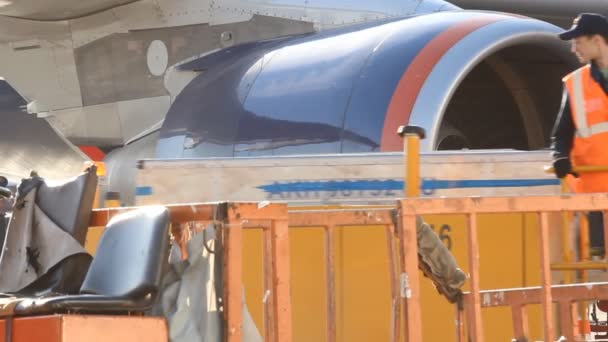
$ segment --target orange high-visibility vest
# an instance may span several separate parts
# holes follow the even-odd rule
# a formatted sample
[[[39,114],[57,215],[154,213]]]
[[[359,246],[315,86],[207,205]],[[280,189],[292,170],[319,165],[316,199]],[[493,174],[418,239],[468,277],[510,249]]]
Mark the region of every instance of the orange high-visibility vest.
[[[591,76],[591,66],[587,65],[569,74],[563,79],[569,96],[572,116],[576,131],[570,156],[573,166],[594,165],[608,166],[608,98],[602,88]],[[574,181],[574,191],[583,193],[596,192],[608,192],[608,172],[595,172],[593,173],[579,173],[579,178]]]

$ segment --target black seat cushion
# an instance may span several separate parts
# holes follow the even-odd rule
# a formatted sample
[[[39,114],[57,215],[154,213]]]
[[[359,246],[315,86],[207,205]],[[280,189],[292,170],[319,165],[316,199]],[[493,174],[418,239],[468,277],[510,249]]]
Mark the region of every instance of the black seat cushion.
[[[0,198],[10,198],[12,196],[12,192],[7,188],[0,186]]]
[[[123,314],[135,311],[141,311],[146,310],[153,304],[151,296],[135,299],[130,299],[122,297],[111,297],[99,295],[88,295],[69,295],[45,297],[29,298],[21,301],[14,307],[14,315],[19,316],[36,315],[54,313],[73,312],[97,314]]]
[[[162,272],[168,263],[169,245],[169,212],[165,207],[156,206],[142,208],[114,216],[107,225],[99,242],[96,253],[78,295],[73,295],[24,299],[14,309],[15,315],[46,314],[57,312],[75,311],[90,313],[122,313],[148,310],[155,301],[160,287]]]

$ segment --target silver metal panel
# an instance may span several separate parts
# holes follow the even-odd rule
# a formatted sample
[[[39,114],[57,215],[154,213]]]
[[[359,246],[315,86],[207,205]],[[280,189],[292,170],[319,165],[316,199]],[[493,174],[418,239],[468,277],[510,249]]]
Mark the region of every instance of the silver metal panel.
[[[70,39],[70,28],[68,22],[37,22],[8,17],[0,16],[0,43],[10,43],[24,41],[39,40]]]
[[[319,0],[308,0],[306,6],[307,9],[342,9],[357,12],[374,12],[380,15],[398,16],[411,14],[415,13],[417,7],[422,3],[428,3],[432,2],[436,4],[440,2],[440,6],[446,3],[443,1],[403,1],[399,0],[385,1],[348,0],[335,0],[331,1]]]
[[[72,35],[73,48],[75,49],[103,38],[116,33],[126,33],[129,28],[128,26],[123,26],[123,21],[112,11],[106,11],[92,15],[68,21]],[[154,22],[159,22],[158,18],[145,11],[140,8],[140,10],[152,18],[147,20],[157,20]],[[142,21],[135,17],[131,19],[138,22]],[[123,9],[117,13],[121,13],[126,10]],[[131,8],[131,6],[126,7]]]
[[[210,14],[211,4],[214,1],[192,0],[181,0],[177,1],[173,0],[161,0],[156,2],[158,5],[163,18],[164,23],[168,26],[175,26],[190,25],[204,23],[208,23],[210,19]]]
[[[224,159],[210,158],[195,160],[157,160],[143,161],[137,173],[137,191],[136,201],[137,205],[220,201],[271,201],[286,202],[293,205],[312,204],[350,203],[363,204],[386,203],[403,196],[403,155],[398,153],[376,153],[360,155],[335,155]],[[423,196],[479,196],[559,194],[559,182],[554,176],[543,171],[543,167],[551,162],[550,151],[528,152],[500,151],[462,152],[425,154],[421,156],[421,188]]]
[[[138,163],[142,169],[173,168],[188,168],[204,166],[210,168],[241,167],[301,166],[340,165],[372,165],[376,164],[393,165],[400,165],[404,163],[402,152],[383,152],[378,153],[334,154],[308,155],[292,155],[265,157],[213,158],[193,159],[143,159]],[[485,150],[470,150],[468,151],[435,151],[420,154],[421,162],[427,164],[452,164],[463,163],[498,162],[507,163],[519,161],[526,162],[545,160],[550,161],[550,151]]]
[[[71,42],[67,40],[57,40],[52,43],[44,41],[34,42],[23,48],[15,48],[15,44],[0,44],[0,58],[2,62],[0,69],[0,75],[13,85],[20,93],[30,101],[34,100],[37,112],[45,112],[51,109],[60,108],[69,108],[81,105],[78,83],[71,47]],[[27,71],[23,69],[26,65]]]
[[[29,101],[36,100],[37,107],[42,111],[55,108],[67,108],[81,105],[80,94],[72,50],[69,27],[66,22],[53,23],[49,22],[33,22],[0,16],[0,76],[7,80],[21,95]]]
[[[75,56],[84,106],[137,99],[155,97],[169,94],[164,86],[164,75],[153,75],[148,66],[148,48],[153,41],[161,41],[167,49],[168,65],[170,66],[202,53],[222,47],[222,33],[229,32],[231,39],[231,44],[235,44],[312,31],[312,25],[307,23],[277,18],[263,17],[256,16],[247,22],[213,26],[204,24],[158,29],[140,30],[127,33],[117,33],[75,49]]]
[[[115,102],[51,112],[45,119],[64,136],[75,144],[94,145],[100,146],[107,145],[122,145],[145,130],[156,124],[163,119],[169,107],[169,95],[150,98]]]
[[[167,95],[163,85],[163,77],[151,75],[147,66],[147,47],[155,38],[153,33],[148,31],[148,35],[140,33],[123,33],[115,34],[86,45],[75,50],[75,56],[82,95],[83,105],[88,106],[113,102]]]
[[[214,12],[220,15],[229,15],[232,9],[237,12],[270,16],[301,20],[315,23],[315,27],[321,29],[344,25],[369,21],[382,18],[409,15],[417,13],[426,13],[441,10],[458,9],[444,0],[392,0],[376,1],[354,0],[258,0],[221,0],[213,2]]]

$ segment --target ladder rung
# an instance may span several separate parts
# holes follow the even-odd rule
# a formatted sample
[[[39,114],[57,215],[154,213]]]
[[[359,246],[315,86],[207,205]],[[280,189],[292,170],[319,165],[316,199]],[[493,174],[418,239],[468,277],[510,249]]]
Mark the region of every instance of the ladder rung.
[[[586,262],[581,262],[559,263],[555,263],[551,264],[551,270],[608,270],[608,262],[604,261],[584,261]]]

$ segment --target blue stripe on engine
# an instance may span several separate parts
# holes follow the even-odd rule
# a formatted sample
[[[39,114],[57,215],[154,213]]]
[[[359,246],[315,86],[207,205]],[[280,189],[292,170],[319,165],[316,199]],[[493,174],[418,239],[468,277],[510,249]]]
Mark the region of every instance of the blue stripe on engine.
[[[136,189],[136,196],[147,196],[152,195],[153,191],[151,186],[137,186]]]

